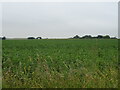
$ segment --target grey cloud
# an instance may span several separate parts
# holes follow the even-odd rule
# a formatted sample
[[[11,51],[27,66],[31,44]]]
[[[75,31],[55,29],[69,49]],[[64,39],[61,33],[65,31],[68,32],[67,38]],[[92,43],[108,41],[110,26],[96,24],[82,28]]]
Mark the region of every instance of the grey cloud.
[[[102,34],[108,34],[112,36],[117,36],[118,31],[117,30],[117,3],[107,2],[106,4],[105,2],[101,3],[89,2],[91,3],[72,3],[66,2],[68,3],[63,2],[65,3],[7,3],[3,4],[3,35],[10,37],[22,37],[33,36],[52,37],[68,37],[72,36],[76,34],[80,35],[89,34],[93,35]]]

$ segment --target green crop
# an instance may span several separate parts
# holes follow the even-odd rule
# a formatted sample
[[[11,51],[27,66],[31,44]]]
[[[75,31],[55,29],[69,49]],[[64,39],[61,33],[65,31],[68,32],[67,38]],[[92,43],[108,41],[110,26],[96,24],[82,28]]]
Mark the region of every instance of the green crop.
[[[118,86],[118,43],[117,39],[70,39],[52,40],[47,39],[49,40],[3,40],[2,45],[2,62],[3,84],[3,88],[117,88]]]

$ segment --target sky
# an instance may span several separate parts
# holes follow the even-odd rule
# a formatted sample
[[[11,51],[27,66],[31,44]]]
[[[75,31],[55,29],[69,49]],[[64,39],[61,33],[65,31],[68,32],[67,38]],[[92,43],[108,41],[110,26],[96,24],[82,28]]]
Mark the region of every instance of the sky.
[[[116,2],[37,2],[31,2],[33,3],[27,2],[20,2],[18,3],[14,2],[12,3],[2,3],[2,36],[4,36],[12,38],[25,38],[30,36],[37,37],[39,36],[45,38],[68,38],[72,37],[76,35],[82,36],[86,35],[90,35],[94,36],[99,35],[107,35],[114,36],[118,37],[118,3]]]

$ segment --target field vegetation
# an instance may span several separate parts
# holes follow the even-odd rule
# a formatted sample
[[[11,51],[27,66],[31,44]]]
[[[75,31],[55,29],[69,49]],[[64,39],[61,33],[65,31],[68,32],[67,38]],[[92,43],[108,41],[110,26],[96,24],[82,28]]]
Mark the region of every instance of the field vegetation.
[[[118,43],[117,39],[64,39],[57,39],[51,40],[47,39],[45,40],[3,40],[2,45],[2,62],[3,84],[3,88],[117,88],[118,86]]]

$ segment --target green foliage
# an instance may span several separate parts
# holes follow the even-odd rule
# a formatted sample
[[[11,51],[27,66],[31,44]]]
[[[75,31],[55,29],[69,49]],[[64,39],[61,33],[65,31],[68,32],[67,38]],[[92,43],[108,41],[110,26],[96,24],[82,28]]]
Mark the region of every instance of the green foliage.
[[[79,39],[80,37],[77,35],[72,38],[76,39]]]
[[[81,40],[81,39],[51,40],[47,39],[49,40],[7,40],[3,41],[3,45],[2,49],[3,49],[2,57],[3,63],[2,62],[3,68],[3,88],[117,88],[118,86],[118,80],[117,76],[118,68],[118,51],[117,40],[109,39],[95,39],[87,39]]]

